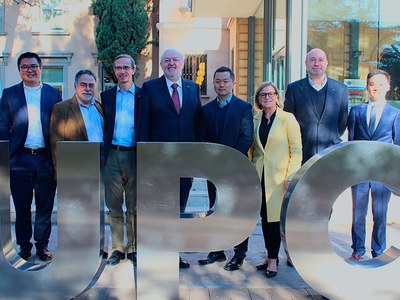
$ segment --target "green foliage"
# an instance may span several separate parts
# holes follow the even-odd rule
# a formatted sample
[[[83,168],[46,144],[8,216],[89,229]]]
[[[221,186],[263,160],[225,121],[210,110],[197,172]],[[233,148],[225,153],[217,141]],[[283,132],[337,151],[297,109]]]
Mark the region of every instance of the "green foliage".
[[[132,56],[136,62],[141,52],[148,43],[149,34],[148,30],[150,22],[146,10],[146,0],[93,0],[92,7],[94,15],[98,17],[98,23],[96,28],[95,39],[98,51],[99,58],[103,65],[104,69],[109,76],[115,83],[117,81],[112,68],[114,58],[120,54],[128,54]]]

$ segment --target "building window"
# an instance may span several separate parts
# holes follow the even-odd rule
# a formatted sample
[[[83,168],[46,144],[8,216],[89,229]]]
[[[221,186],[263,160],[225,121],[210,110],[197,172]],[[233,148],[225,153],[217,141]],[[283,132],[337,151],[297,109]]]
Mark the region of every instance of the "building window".
[[[42,82],[49,84],[59,89],[63,99],[67,99],[69,97],[68,92],[68,68],[71,64],[73,54],[69,52],[63,52],[47,54],[48,53],[42,53],[38,53],[42,60]]]
[[[39,20],[37,28],[39,32],[47,31],[54,32],[63,32],[65,29],[65,18],[66,10],[64,0],[39,0]]]
[[[46,83],[60,90],[61,95],[63,95],[63,90],[64,86],[63,79],[63,68],[61,67],[53,67],[43,66],[42,75],[42,82]]]
[[[308,49],[317,47],[326,50],[328,56],[329,64],[327,71],[328,76],[343,82],[348,86],[349,96],[349,104],[354,105],[364,102],[366,98],[365,87],[367,74],[372,70],[378,68],[384,69],[393,75],[391,89],[387,96],[388,100],[398,101],[400,97],[398,90],[400,90],[400,80],[396,78],[400,71],[400,58],[398,45],[400,28],[400,21],[394,7],[398,6],[398,0],[381,0],[349,1],[342,0],[333,2],[325,1],[311,0],[308,5],[307,40]],[[292,46],[296,49],[297,45]]]
[[[200,85],[201,95],[207,95],[207,55],[186,55],[185,60],[184,67],[182,75],[183,78],[191,80]]]

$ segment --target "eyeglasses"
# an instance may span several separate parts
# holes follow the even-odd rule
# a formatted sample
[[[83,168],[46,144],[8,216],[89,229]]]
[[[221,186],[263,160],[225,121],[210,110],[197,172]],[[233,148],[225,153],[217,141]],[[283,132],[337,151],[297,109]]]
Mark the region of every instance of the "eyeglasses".
[[[270,98],[278,94],[275,92],[270,92],[268,93],[260,93],[258,96],[259,98],[264,99]]]
[[[130,69],[132,69],[132,67],[130,66],[114,66],[114,70],[121,71],[123,70],[126,71]]]
[[[25,71],[23,72],[27,72],[30,68],[32,71],[36,71],[37,70],[39,66],[35,64],[30,64],[32,65],[22,65],[20,66],[20,70]]]
[[[80,87],[85,88],[93,89],[95,88],[95,84],[93,83],[80,82],[79,85]]]

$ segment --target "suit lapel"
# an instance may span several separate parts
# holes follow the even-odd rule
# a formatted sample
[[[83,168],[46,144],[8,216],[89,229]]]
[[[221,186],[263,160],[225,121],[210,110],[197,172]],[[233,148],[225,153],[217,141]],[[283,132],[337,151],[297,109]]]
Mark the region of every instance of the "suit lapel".
[[[266,149],[267,149],[269,145],[271,140],[275,140],[275,136],[279,134],[280,134],[276,128],[278,128],[282,125],[279,124],[282,122],[282,116],[280,110],[279,112],[279,108],[277,108],[275,118],[273,122],[270,130],[265,148]]]
[[[88,136],[85,124],[79,107],[79,103],[75,95],[71,100],[70,104],[70,108],[71,114],[74,118],[76,121],[76,123],[79,127],[86,140],[88,140]]]
[[[334,107],[334,106],[338,104],[335,104],[335,100],[336,90],[334,82],[332,81],[328,78],[327,81],[326,86],[327,84],[326,99],[321,116],[321,120],[325,114],[324,113],[326,108]],[[327,110],[330,111],[330,109]]]
[[[23,83],[21,81],[20,85],[18,85],[15,99],[15,103],[13,100],[14,109],[16,110],[17,114],[21,116],[21,120],[23,120],[23,126],[25,127],[24,131],[27,136],[28,128],[28,111],[27,104],[24,91]]]
[[[173,103],[173,101],[169,91],[169,87],[167,85],[166,80],[164,74],[163,76],[159,78],[158,87],[161,95],[164,99],[167,104],[171,110],[177,113]],[[182,78],[182,85],[183,83],[182,90],[182,97],[184,98],[185,91],[184,90],[184,82]],[[182,105],[184,102],[182,98],[182,100]],[[181,110],[183,108],[183,104],[182,106]]]
[[[367,111],[368,105],[366,104],[362,104],[360,107],[358,114],[358,119],[361,124],[361,125],[368,134],[370,136],[371,136],[368,125],[367,120]]]
[[[317,119],[321,119],[320,118],[316,110],[312,96],[309,89],[310,89],[308,81],[308,78],[305,78],[302,82],[300,86],[300,91],[303,93],[305,101],[304,105],[308,106],[309,110],[311,110],[315,115]]]
[[[139,89],[135,84],[135,88],[134,111],[135,116],[134,121],[135,125],[134,127],[136,131],[137,125],[138,115],[139,105],[141,98],[141,89]]]
[[[109,101],[107,98],[107,107],[106,112],[107,116],[106,117],[108,126],[110,126],[110,131],[108,131],[112,133],[114,132],[114,128],[116,115],[116,107],[117,89],[117,85],[112,88],[110,93],[109,96]],[[106,105],[104,102],[104,107],[106,107]]]
[[[95,101],[95,105],[97,109],[101,115],[104,121],[104,115],[103,110],[101,104],[97,101]]]
[[[377,124],[373,135],[376,134],[380,135],[379,134],[379,130],[384,126],[387,121],[391,119],[390,114],[390,108],[389,104],[386,103],[384,106],[381,117],[378,123]]]
[[[47,123],[47,120],[45,120],[49,118],[48,110],[49,110],[48,104],[49,106],[49,101],[46,101],[45,98],[47,94],[47,86],[44,84],[43,83],[41,94],[41,115],[41,119],[42,125]],[[44,126],[42,126],[42,131],[45,131]],[[47,133],[43,132],[44,136],[46,136],[46,134]]]
[[[194,93],[191,93],[191,89],[184,78],[182,78],[182,100],[181,111],[185,109],[187,105],[187,101],[189,101],[189,100],[186,96],[186,95],[190,95]],[[172,103],[172,98],[171,101]]]
[[[227,128],[227,124],[228,124],[230,119],[232,118],[236,118],[237,116],[238,106],[235,102],[239,101],[243,101],[235,98],[237,97],[233,96],[228,106],[224,120],[221,136],[224,136],[225,134],[229,134],[229,128]],[[228,130],[228,132],[225,131]]]
[[[258,148],[263,150],[262,151],[264,152],[265,150],[263,146],[259,137],[259,131],[261,123],[261,122],[263,115],[263,111],[259,111],[253,118],[254,118],[254,125],[255,131],[254,129],[255,138]]]

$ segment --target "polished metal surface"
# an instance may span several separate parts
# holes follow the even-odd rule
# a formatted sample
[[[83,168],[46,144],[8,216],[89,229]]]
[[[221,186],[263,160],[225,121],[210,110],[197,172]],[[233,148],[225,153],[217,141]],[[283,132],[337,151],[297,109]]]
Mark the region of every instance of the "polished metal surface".
[[[77,142],[62,142],[58,144],[58,241],[57,248],[52,262],[46,265],[27,262],[18,257],[11,241],[9,177],[8,170],[9,161],[8,154],[8,143],[0,141],[0,182],[1,186],[0,197],[1,218],[0,255],[0,288],[1,298],[10,299],[70,299],[79,294],[87,288],[95,274],[105,268],[102,262],[104,231],[104,206],[103,189],[100,178],[100,147],[99,143]]]
[[[289,253],[295,268],[304,280],[315,290],[330,299],[400,299],[400,286],[397,280],[400,276],[400,250],[391,246],[381,257],[360,262],[353,262],[338,256],[332,248],[328,234],[329,219],[333,205],[338,196],[346,189],[355,184],[367,181],[376,181],[384,183],[396,194],[400,195],[400,147],[392,144],[368,141],[357,141],[344,143],[328,148],[312,158],[301,168],[292,181],[285,197],[282,209],[281,220],[284,247]]]
[[[253,230],[257,222],[260,209],[261,193],[260,180],[251,162],[242,154],[236,150],[219,144],[199,143],[138,143],[138,186],[137,190],[138,202],[138,213],[137,226],[138,230],[137,249],[138,253],[137,274],[137,299],[141,300],[148,299],[179,299],[179,270],[178,266],[179,252],[189,251],[207,251],[227,249],[243,241]],[[206,217],[190,218],[180,218],[179,209],[179,181],[180,177],[194,177],[207,178],[217,187],[218,201],[215,211]]]

